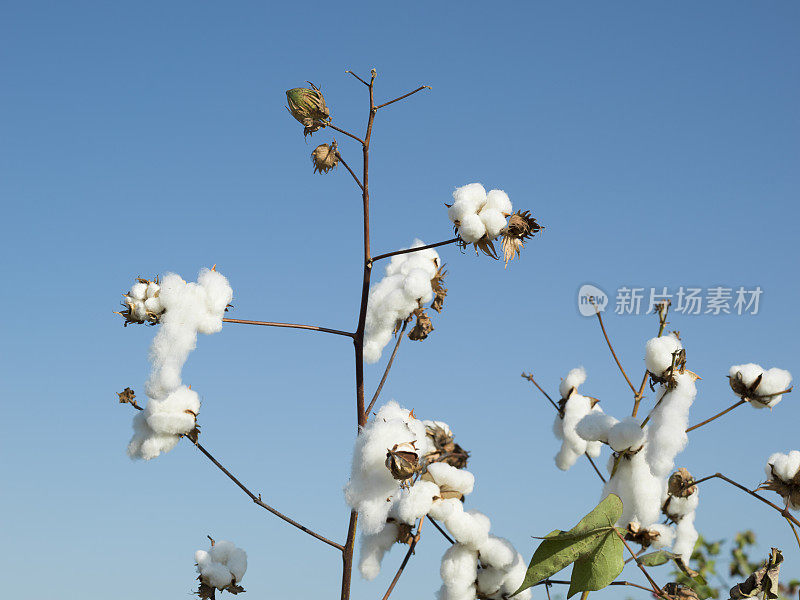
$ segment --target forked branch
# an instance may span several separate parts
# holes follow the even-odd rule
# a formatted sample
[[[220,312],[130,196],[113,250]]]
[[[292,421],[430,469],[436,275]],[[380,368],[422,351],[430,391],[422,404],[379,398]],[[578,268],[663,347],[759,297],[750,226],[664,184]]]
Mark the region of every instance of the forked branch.
[[[392,100],[377,106],[376,109],[379,109],[399,101],[404,99],[422,90],[427,89],[431,89],[431,86],[423,85],[412,91]]]

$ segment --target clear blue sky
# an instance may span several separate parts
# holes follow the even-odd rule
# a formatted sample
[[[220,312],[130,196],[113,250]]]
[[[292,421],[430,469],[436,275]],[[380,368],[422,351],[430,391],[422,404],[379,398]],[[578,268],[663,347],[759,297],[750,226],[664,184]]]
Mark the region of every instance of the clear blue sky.
[[[510,268],[445,247],[450,294],[433,336],[421,344],[405,343],[384,393],[424,417],[447,420],[470,452],[478,486],[468,503],[492,516],[494,533],[511,538],[529,558],[534,536],[570,524],[597,501],[599,490],[585,463],[564,474],[553,467],[552,409],[518,375],[530,369],[553,391],[567,370],[582,363],[590,373],[585,392],[601,398],[608,413],[629,412],[630,397],[594,322],[579,315],[574,296],[584,282],[602,286],[760,286],[764,291],[758,316],[676,316],[672,321],[688,348],[690,367],[703,376],[692,420],[711,415],[734,401],[724,377],[730,364],[753,361],[800,372],[798,361],[797,198],[800,187],[800,7],[795,3],[490,2],[379,3],[39,2],[3,2],[0,24],[0,187],[3,203],[2,415],[0,419],[0,560],[5,596],[21,599],[183,597],[193,588],[193,551],[205,545],[205,534],[234,541],[248,551],[251,565],[243,583],[252,598],[336,597],[341,563],[336,553],[255,507],[187,443],[149,463],[132,463],[125,454],[132,414],[114,395],[128,385],[140,391],[148,370],[146,354],[154,329],[123,326],[112,312],[135,276],[175,271],[192,280],[200,267],[216,264],[234,285],[234,317],[316,323],[346,330],[355,324],[361,275],[359,197],[345,171],[313,176],[308,153],[330,137],[322,133],[307,142],[284,108],[284,90],[310,80],[322,86],[337,122],[360,131],[366,115],[364,89],[343,71],[378,69],[377,98],[387,100],[424,83],[434,88],[380,113],[374,127],[372,181],[374,250],[382,253],[408,244],[416,235],[431,243],[452,235],[443,205],[454,187],[475,181],[507,190],[516,207],[531,209],[548,230]],[[348,473],[355,416],[351,346],[344,337],[234,325],[201,340],[183,375],[204,396],[202,441],[266,500],[332,538],[344,539],[347,511],[340,492]],[[679,461],[699,476],[721,470],[755,486],[768,453],[797,447],[798,399],[790,396],[771,413],[744,407],[697,434]],[[799,574],[800,555],[784,522],[743,495],[711,481],[704,489],[697,526],[711,538],[756,526],[764,544],[785,548],[788,573]],[[444,540],[428,532],[397,591],[398,597],[433,597]],[[653,317],[608,315],[607,322],[623,363],[640,378],[644,341],[656,331]],[[378,598],[402,555],[396,547],[376,583],[355,582],[354,598]],[[338,136],[343,155],[356,164],[358,148]],[[368,389],[375,388],[381,364],[367,369]]]

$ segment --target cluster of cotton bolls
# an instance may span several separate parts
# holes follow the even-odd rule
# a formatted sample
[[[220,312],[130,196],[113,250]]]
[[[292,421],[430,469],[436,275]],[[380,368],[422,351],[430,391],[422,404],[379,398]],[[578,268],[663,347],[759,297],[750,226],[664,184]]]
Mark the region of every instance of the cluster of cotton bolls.
[[[522,583],[527,567],[522,557],[507,540],[491,535],[489,518],[477,510],[464,510],[463,497],[471,493],[474,487],[474,476],[470,472],[447,463],[444,447],[452,442],[452,433],[446,423],[420,420],[393,401],[383,406],[362,430],[355,443],[351,478],[344,490],[348,505],[359,511],[362,532],[359,562],[359,571],[365,579],[372,579],[378,575],[384,555],[396,542],[408,542],[411,538],[411,527],[424,516],[440,520],[456,542],[443,556],[441,571],[443,586],[439,593],[442,600],[475,600],[479,593],[483,598],[501,598],[512,594]],[[392,452],[401,448],[406,455],[415,452],[419,458],[414,476],[399,481],[389,468]],[[530,598],[530,590],[518,595],[523,600]]]
[[[788,508],[792,510],[800,510],[800,451],[793,450],[787,454],[775,453],[769,457],[765,470],[768,479],[760,488],[778,492],[785,500]]]
[[[562,445],[555,459],[557,467],[562,470],[568,470],[582,454],[586,454],[593,458],[599,456],[602,446],[601,442],[588,442],[577,434],[575,429],[578,422],[590,413],[603,413],[596,399],[578,394],[578,387],[586,381],[586,373],[583,367],[571,370],[561,382],[559,390],[561,396],[560,411],[554,420],[553,431],[557,438],[562,440]]]
[[[196,283],[188,283],[174,273],[167,274],[161,283],[158,296],[163,311],[159,319],[160,328],[151,345],[149,355],[151,370],[145,389],[149,400],[145,409],[137,413],[133,422],[134,434],[128,446],[128,454],[133,458],[151,459],[174,448],[181,436],[188,434],[195,428],[200,402],[196,392],[181,383],[181,372],[190,352],[196,347],[197,333],[210,334],[221,331],[223,315],[232,298],[232,290],[226,278],[214,270],[202,269]]]
[[[441,265],[438,253],[430,248],[393,256],[386,270],[386,275],[369,290],[365,327],[363,355],[366,363],[374,363],[379,360],[384,347],[388,344],[399,323],[408,318],[412,313],[423,305],[433,301],[435,294],[431,284]],[[425,246],[423,242],[417,239],[410,248]]]
[[[603,412],[589,402],[582,401],[580,410],[574,409],[579,416],[568,419],[570,404],[577,394],[575,388],[586,379],[582,369],[572,370],[561,383],[563,419],[557,419],[557,436],[565,441],[574,435],[586,444],[584,453],[598,453],[590,444],[606,443],[615,452],[609,459],[608,470],[611,475],[604,486],[603,497],[613,492],[623,501],[623,514],[619,522],[620,526],[649,532],[648,542],[655,547],[664,547],[674,542],[675,552],[688,559],[697,536],[693,526],[697,495],[692,510],[680,515],[674,532],[666,525],[658,524],[663,506],[668,496],[667,481],[678,453],[684,449],[688,440],[685,431],[688,425],[689,410],[697,394],[695,383],[697,376],[684,368],[685,354],[680,340],[674,335],[650,339],[646,344],[645,361],[653,380],[659,383],[656,404],[646,428],[634,417],[619,420]],[[563,461],[567,468],[582,454],[583,446],[572,442],[568,455],[571,461]],[[565,454],[563,445],[559,457]]]
[[[513,213],[512,204],[507,194],[501,190],[492,190],[487,193],[484,187],[479,183],[472,183],[456,189],[453,193],[454,203],[448,208],[448,216],[455,226],[461,239],[467,243],[476,243],[485,237],[491,240],[498,237],[507,224],[507,218]]]
[[[194,554],[200,581],[210,587],[220,590],[225,590],[240,583],[247,569],[247,557],[246,552],[229,541],[213,542],[208,550],[199,550]]]
[[[791,372],[778,368],[765,369],[758,364],[749,363],[741,365],[735,365],[730,368],[729,375],[730,384],[735,393],[751,404],[754,408],[772,408],[780,402],[783,396],[782,392],[788,392],[792,379]]]
[[[157,323],[161,315],[164,311],[164,308],[159,297],[160,293],[160,287],[157,280],[151,281],[142,278],[138,278],[136,283],[132,286],[130,290],[123,298],[123,304],[127,310],[120,313],[126,320],[125,325],[132,323]]]

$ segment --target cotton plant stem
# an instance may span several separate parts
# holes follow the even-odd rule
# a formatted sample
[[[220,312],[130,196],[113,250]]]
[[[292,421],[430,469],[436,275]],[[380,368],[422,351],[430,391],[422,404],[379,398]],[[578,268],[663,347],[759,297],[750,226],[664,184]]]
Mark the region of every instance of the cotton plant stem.
[[[375,108],[379,109],[404,99],[422,90],[427,89],[431,90],[431,86],[423,85],[416,89],[399,97],[392,100],[379,105]]]
[[[589,596],[589,592],[590,591],[586,590],[582,592],[581,596],[581,600],[587,600]]]
[[[686,433],[687,433],[705,425],[724,415],[747,402],[746,400],[741,400],[736,403],[706,420],[699,423],[686,429]]]
[[[249,497],[256,504],[293,526],[313,537],[341,551],[345,550],[343,546],[315,532],[294,520],[262,501],[261,497],[252,492],[236,477],[227,469],[208,451],[203,446],[197,442],[193,442],[194,446],[218,468]]]
[[[456,237],[451,239],[427,245],[399,250],[379,255],[372,258],[373,263],[379,260],[393,256],[398,255],[415,252],[431,248],[434,248],[454,243],[459,241],[460,237]]]
[[[403,324],[391,355],[381,380],[370,402],[365,411],[369,415],[377,400],[388,377],[388,375],[398,351],[400,344],[404,337],[404,333],[408,325],[407,319]]]
[[[785,518],[793,533],[798,545],[799,550],[800,548],[800,535],[798,535],[798,532],[791,520],[790,521],[787,517],[783,517]]]
[[[653,589],[637,584],[623,580],[619,580],[610,583],[609,586],[625,586],[637,588],[652,593]],[[545,585],[547,589],[550,585],[570,585],[571,581],[546,579],[533,585],[534,586]]]
[[[414,553],[417,544],[420,538],[420,532],[425,519],[424,515],[420,520],[416,533],[409,546],[409,548],[400,566],[382,599],[383,600],[387,600],[391,594],[411,557]]]
[[[247,320],[237,319],[223,318],[222,322],[274,327],[300,329],[329,333],[354,338],[356,334],[349,332],[311,325],[295,324],[291,323],[273,322]]]
[[[626,372],[620,362],[613,347],[605,328],[600,310],[596,310],[596,315],[599,323],[606,342],[619,369],[635,396],[638,392],[631,382]]]
[[[349,165],[345,161],[339,152],[337,150],[336,155],[339,160],[345,167],[351,175],[359,187],[363,192],[363,185],[358,177]]]
[[[630,547],[623,536],[614,528],[613,530],[622,542],[625,547],[636,560],[636,564],[651,585],[655,594],[660,597],[664,597],[664,592],[655,582],[649,574],[645,567],[639,562],[637,553]]]
[[[353,72],[349,70],[347,70],[344,72],[351,75],[363,84],[368,87],[371,85],[365,81],[359,76]]]
[[[432,518],[428,516],[428,519],[433,525],[449,543],[454,544],[456,543],[439,524]]]
[[[362,144],[362,147],[365,143],[365,140],[363,140],[357,136],[349,132],[334,125],[330,122],[324,122],[323,125],[325,127],[329,127],[344,134],[358,142]]]
[[[560,416],[561,412],[558,406],[541,386],[536,382],[531,374],[527,374],[523,372],[521,376],[535,385],[538,390],[544,395],[554,408]],[[591,457],[586,453],[584,454],[588,460],[601,481],[605,484],[606,480]]]
[[[796,526],[800,526],[800,522],[790,513],[786,507],[782,508],[753,491],[720,473],[715,473],[715,474],[691,481],[691,485],[695,485],[716,478],[725,481],[764,503],[772,508],[782,515],[788,521]]]

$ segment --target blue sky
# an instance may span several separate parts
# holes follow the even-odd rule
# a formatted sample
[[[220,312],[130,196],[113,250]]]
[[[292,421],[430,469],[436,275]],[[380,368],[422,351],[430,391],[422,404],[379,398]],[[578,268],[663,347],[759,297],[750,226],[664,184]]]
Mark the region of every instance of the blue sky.
[[[759,315],[673,316],[688,349],[690,368],[703,376],[692,420],[701,420],[734,402],[725,378],[729,365],[753,361],[798,372],[796,234],[800,150],[799,5],[791,2],[430,3],[405,6],[371,3],[2,2],[0,191],[4,205],[2,360],[0,531],[5,594],[16,599],[182,597],[193,589],[193,553],[209,535],[234,541],[249,552],[250,568],[243,583],[253,597],[302,598],[337,594],[341,562],[335,552],[256,508],[188,444],[148,463],[132,463],[125,454],[132,414],[116,402],[115,391],[144,385],[152,328],[124,327],[112,312],[135,276],[175,271],[192,280],[200,268],[216,263],[235,288],[233,317],[355,327],[360,286],[360,199],[345,171],[313,176],[308,154],[326,133],[304,142],[299,125],[286,113],[284,90],[310,80],[321,85],[337,122],[358,132],[365,124],[367,101],[362,86],[343,72],[378,70],[377,98],[385,101],[425,83],[434,88],[380,112],[375,124],[371,173],[373,248],[377,254],[407,245],[415,236],[432,243],[452,236],[444,207],[454,187],[475,181],[507,191],[516,207],[530,209],[548,229],[510,267],[447,246],[440,254],[448,264],[450,296],[425,343],[404,343],[384,393],[424,417],[447,420],[471,455],[478,486],[468,502],[493,517],[493,528],[530,557],[534,536],[569,525],[597,501],[599,490],[586,464],[562,474],[552,464],[551,409],[518,375],[530,370],[552,391],[567,370],[582,363],[590,373],[585,392],[601,398],[607,413],[626,414],[632,401],[594,322],[579,315],[575,296],[582,283],[594,283],[612,295],[619,286],[762,287]],[[200,341],[183,375],[203,397],[202,442],[267,501],[330,537],[344,540],[347,512],[340,490],[347,478],[354,426],[352,349],[344,337],[233,325]],[[769,453],[796,448],[797,400],[790,396],[771,413],[743,407],[695,434],[679,461],[698,476],[719,470],[755,486]],[[714,482],[706,483],[696,525],[714,539],[755,527],[763,544],[785,549],[787,572],[797,574],[800,555],[784,522],[743,495]],[[657,329],[653,317],[609,314],[606,321],[623,364],[640,379],[644,343]],[[397,590],[398,598],[434,594],[444,541],[428,532]],[[355,581],[354,599],[381,595],[402,555],[396,547],[377,582]],[[344,158],[356,164],[359,149],[337,135]],[[375,389],[381,364],[367,368],[367,390]]]

